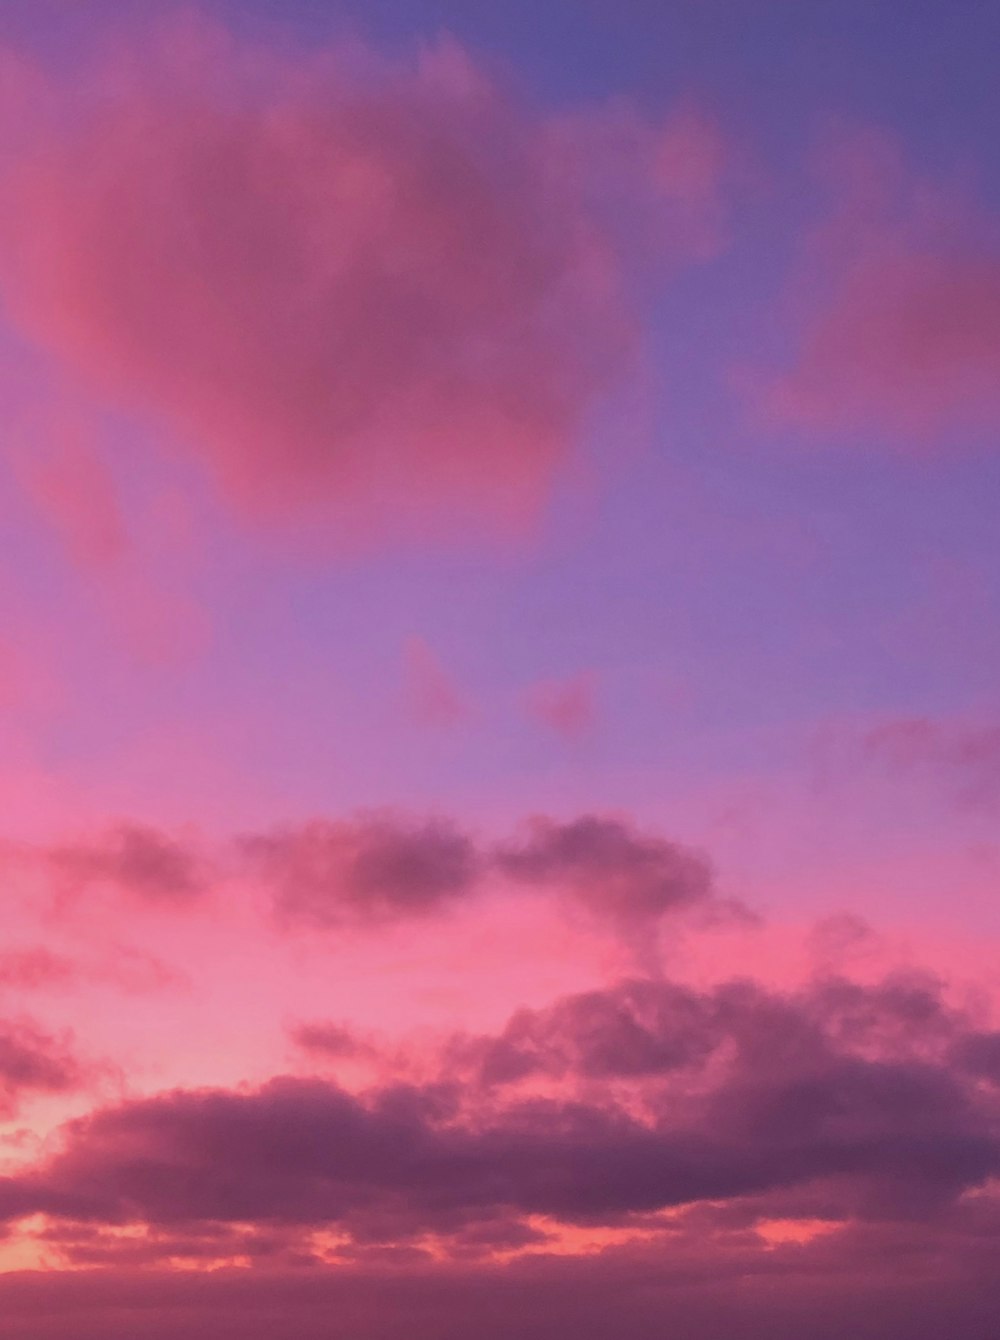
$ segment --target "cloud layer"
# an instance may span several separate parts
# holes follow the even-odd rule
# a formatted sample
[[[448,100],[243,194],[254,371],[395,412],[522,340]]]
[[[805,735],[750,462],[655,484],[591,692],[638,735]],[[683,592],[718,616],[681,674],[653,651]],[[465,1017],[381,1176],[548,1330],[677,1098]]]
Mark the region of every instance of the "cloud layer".
[[[0,1182],[0,1214],[12,1221],[37,1212],[71,1224],[146,1225],[159,1230],[213,1224],[337,1230],[346,1256],[371,1243],[426,1245],[428,1233],[465,1255],[473,1228],[542,1218],[563,1224],[672,1233],[676,1224],[647,1217],[702,1202],[709,1217],[741,1205],[751,1221],[812,1219],[832,1224],[919,1220],[927,1230],[1000,1172],[1000,1035],[973,1015],[948,1004],[938,981],[892,976],[867,987],[840,978],[820,978],[794,994],[736,980],[705,993],[665,982],[629,981],[519,1013],[496,1038],[457,1038],[443,1047],[438,1074],[419,1084],[386,1080],[358,1093],[317,1077],[278,1077],[256,1089],[175,1091],[94,1111],[66,1127],[59,1153]],[[10,1067],[37,1082],[37,1067],[20,1065],[21,1049]],[[479,1250],[490,1257],[498,1246],[486,1232]]]

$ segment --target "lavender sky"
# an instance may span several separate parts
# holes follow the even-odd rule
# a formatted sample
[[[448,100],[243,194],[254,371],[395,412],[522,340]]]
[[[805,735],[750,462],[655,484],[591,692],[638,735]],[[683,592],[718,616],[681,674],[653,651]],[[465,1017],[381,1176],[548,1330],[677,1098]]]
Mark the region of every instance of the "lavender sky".
[[[396,1340],[587,1338],[988,1340],[1000,1311],[1000,970],[1000,694],[1000,221],[998,7],[973,0],[617,0],[243,0],[184,8],[136,0],[5,0],[0,9],[0,614],[0,866],[0,1332],[6,1340]]]

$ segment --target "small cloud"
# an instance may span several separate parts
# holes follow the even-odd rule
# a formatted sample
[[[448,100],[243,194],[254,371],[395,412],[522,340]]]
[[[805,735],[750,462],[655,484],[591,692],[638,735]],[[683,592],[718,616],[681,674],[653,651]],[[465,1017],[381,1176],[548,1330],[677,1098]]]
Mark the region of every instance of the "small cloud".
[[[865,733],[861,742],[865,755],[898,776],[913,775],[942,783],[965,809],[991,812],[1000,804],[1000,726],[994,723],[920,717],[893,718],[874,726]]]
[[[28,1095],[64,1093],[80,1088],[86,1079],[85,1071],[73,1054],[68,1035],[58,1037],[44,1031],[29,1020],[0,1022],[0,1117],[9,1117],[16,1112],[23,1098]]]
[[[404,648],[404,690],[406,706],[411,717],[417,724],[445,728],[457,725],[469,716],[469,706],[454,680],[447,672],[434,652],[422,638],[414,636],[408,639]]]
[[[566,823],[540,817],[530,820],[520,840],[501,845],[495,852],[495,865],[508,878],[526,885],[555,888],[574,900],[595,917],[612,925],[629,940],[647,944],[663,915],[713,901],[712,871],[703,857],[676,844],[639,831],[623,818],[586,815]]]
[[[376,925],[425,916],[444,910],[474,891],[481,864],[473,841],[446,820],[410,821],[384,814],[343,821],[315,820],[299,827],[242,838],[240,845],[252,871],[270,888],[277,916],[285,923],[327,927]]]
[[[189,903],[198,898],[207,888],[207,870],[198,852],[191,844],[153,827],[134,823],[122,823],[95,838],[51,847],[41,854],[60,891],[74,895],[93,887],[110,886],[134,898],[151,904],[178,905]]]
[[[804,316],[792,365],[771,380],[751,373],[747,384],[765,421],[817,436],[858,432],[867,444],[875,430],[901,449],[924,451],[950,446],[957,432],[986,430],[994,437],[1000,418],[1000,248],[993,229],[974,219],[967,203],[946,188],[919,179],[907,169],[898,146],[887,137],[862,133],[841,138],[823,160],[823,171],[832,199],[830,214],[807,240],[799,281],[807,291]]]
[[[534,686],[526,693],[525,704],[530,716],[563,738],[572,741],[592,733],[598,721],[597,678],[594,672],[584,671],[567,679],[545,681]]]

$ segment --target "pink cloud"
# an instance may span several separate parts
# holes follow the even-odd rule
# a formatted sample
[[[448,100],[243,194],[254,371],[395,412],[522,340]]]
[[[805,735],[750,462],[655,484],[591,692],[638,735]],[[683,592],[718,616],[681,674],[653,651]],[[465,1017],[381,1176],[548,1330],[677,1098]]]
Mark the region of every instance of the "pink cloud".
[[[46,844],[8,843],[2,853],[8,870],[38,879],[62,907],[68,899],[106,890],[151,906],[193,909],[228,878],[245,876],[264,887],[281,921],[308,926],[384,928],[396,922],[439,916],[460,903],[486,902],[500,883],[508,896],[519,891],[582,907],[599,926],[630,939],[637,931],[650,932],[665,915],[694,909],[733,910],[730,904],[718,897],[710,864],[701,854],[637,827],[627,817],[583,814],[566,822],[536,815],[505,841],[481,839],[447,816],[418,817],[391,811],[375,811],[342,818],[320,818],[253,832],[209,846],[193,833],[124,821],[94,832]]]
[[[410,822],[383,814],[339,822],[315,820],[300,827],[245,838],[241,843],[252,868],[273,888],[276,912],[283,921],[314,926],[372,925],[440,912],[474,890],[481,862],[472,840],[445,821]]]
[[[338,928],[355,926],[375,929],[404,921],[438,916],[457,906],[484,900],[499,878],[507,887],[583,909],[596,927],[618,939],[650,964],[655,958],[656,934],[665,916],[695,911],[731,914],[736,907],[717,897],[710,867],[702,856],[655,835],[641,832],[624,819],[587,814],[566,823],[536,816],[513,839],[497,844],[479,843],[455,824],[443,819],[417,820],[393,814],[373,814],[338,821],[317,819],[300,826],[245,836],[239,843],[250,873],[265,884],[280,920],[290,925]]]
[[[74,980],[78,971],[76,964],[63,956],[54,953],[42,946],[29,949],[7,949],[0,953],[0,987],[21,990],[35,990],[54,985],[61,985]]]
[[[377,1054],[371,1044],[358,1037],[354,1031],[344,1026],[330,1023],[306,1023],[295,1026],[291,1031],[292,1042],[306,1052],[320,1057],[342,1059]]]
[[[122,823],[93,839],[53,846],[39,854],[56,888],[62,894],[76,894],[93,887],[111,887],[140,900],[168,905],[190,903],[207,888],[207,870],[196,849],[192,844],[149,826],[132,823]]]
[[[732,146],[716,120],[695,103],[680,107],[657,131],[650,174],[655,196],[660,203],[663,219],[662,230],[674,246],[700,259],[707,259],[723,251],[728,241],[728,188],[732,170]]]
[[[643,117],[631,100],[621,98],[599,107],[561,117],[556,124],[562,156],[573,165],[577,177],[589,190],[591,202],[620,246],[670,267],[684,262],[708,260],[727,247],[736,154],[733,143],[709,110],[690,99],[683,101],[656,124]]]
[[[159,424],[169,441],[198,456],[244,510],[276,516],[326,506],[342,535],[358,543],[389,526],[423,525],[429,513],[474,517],[479,528],[521,528],[534,514],[577,442],[591,408],[627,369],[636,335],[623,295],[621,247],[595,199],[608,185],[586,179],[587,153],[567,154],[565,129],[522,106],[451,41],[394,64],[354,45],[296,62],[243,47],[220,30],[201,23],[122,56],[100,85],[48,90],[56,111],[37,115],[31,147],[20,147],[4,180],[6,268],[0,276],[12,313],[37,342],[103,396]],[[677,236],[713,230],[724,145],[706,119],[686,110],[662,127],[646,127],[631,114],[629,186],[678,216]]]
[[[87,1103],[76,1089],[20,1088],[17,1098],[54,1107],[51,1139],[19,1147],[0,1179],[0,1215],[10,1230],[0,1252],[37,1252],[49,1266],[121,1271],[119,1285],[148,1280],[157,1263],[177,1270],[233,1267],[265,1289],[274,1271],[297,1298],[306,1279],[342,1281],[362,1265],[373,1295],[406,1277],[415,1288],[439,1288],[443,1271],[482,1268],[494,1282],[545,1277],[564,1257],[586,1270],[635,1272],[643,1253],[670,1265],[686,1298],[693,1272],[717,1290],[730,1269],[741,1279],[851,1278],[854,1260],[870,1256],[883,1284],[899,1269],[898,1239],[937,1261],[963,1262],[968,1241],[995,1249],[1000,1041],[987,1005],[956,983],[913,971],[884,973],[881,952],[863,982],[843,975],[872,935],[856,918],[823,925],[782,987],[751,937],[728,955],[709,936],[710,974],[678,955],[678,976],[620,968],[622,954],[580,963],[571,909],[582,904],[602,924],[648,937],[663,918],[711,904],[715,885],[705,860],[623,819],[588,818],[538,821],[502,844],[471,839],[452,824],[330,822],[269,833],[245,847],[260,881],[298,924],[298,936],[273,935],[241,871],[198,920],[135,918],[134,909],[119,923],[193,972],[190,993],[104,1002],[83,959],[71,990],[75,1025],[128,1069],[127,1094]],[[556,933],[541,954],[576,967],[575,981],[557,983],[538,962],[538,936],[515,916],[524,906],[552,912]],[[442,1014],[421,997],[455,986],[436,954],[447,936],[470,985]],[[51,964],[10,956],[11,986],[45,986]],[[505,922],[514,948],[511,972],[497,976]],[[116,845],[95,838],[75,845],[93,853]]]
[[[43,517],[62,539],[74,561],[85,567],[105,568],[121,560],[130,546],[117,489],[111,474],[97,455],[79,424],[52,421],[43,441],[36,443],[33,450],[22,453],[16,467],[27,492]]]
[[[1000,726],[992,723],[916,717],[895,718],[873,727],[864,735],[863,745],[867,755],[898,775],[924,776],[941,783],[954,792],[960,802],[969,808],[992,810],[1000,803]]]
[[[597,676],[592,672],[582,672],[568,679],[548,681],[533,686],[526,696],[526,705],[531,716],[556,733],[569,740],[577,739],[591,732],[596,724],[598,715],[597,692]]]
[[[101,449],[99,417],[83,396],[65,394],[57,385],[43,384],[33,393],[46,403],[11,406],[11,430],[6,448],[13,476],[44,526],[54,535],[100,613],[137,657],[150,663],[180,659],[202,643],[207,629],[204,614],[186,594],[185,550],[191,547],[190,524],[185,534],[183,504],[175,492],[158,488],[155,501],[138,508],[122,486],[128,476],[122,460]]]
[[[410,637],[404,648],[404,689],[407,708],[417,723],[430,726],[447,727],[456,725],[469,715],[469,707],[457,684],[444,667],[435,653],[421,637]]]
[[[660,919],[667,914],[710,903],[715,898],[711,868],[702,856],[660,837],[640,831],[624,818],[585,814],[566,823],[540,817],[529,821],[519,839],[500,845],[495,858],[499,869],[509,878],[537,888],[553,888],[568,895],[592,915],[616,928],[626,939],[651,948]]]
[[[871,133],[840,141],[823,166],[835,201],[832,217],[810,237],[800,277],[804,317],[792,366],[764,389],[760,404],[767,418],[815,433],[874,430],[926,449],[942,441],[949,432],[995,427],[1000,420],[1000,248],[995,221],[976,221],[957,191],[924,182],[908,172],[894,144]]]
[[[84,1079],[84,1071],[73,1055],[65,1037],[56,1037],[40,1029],[29,1020],[0,1022],[0,1116],[8,1118],[16,1112],[23,1097],[34,1094],[62,1094],[80,1087]]]

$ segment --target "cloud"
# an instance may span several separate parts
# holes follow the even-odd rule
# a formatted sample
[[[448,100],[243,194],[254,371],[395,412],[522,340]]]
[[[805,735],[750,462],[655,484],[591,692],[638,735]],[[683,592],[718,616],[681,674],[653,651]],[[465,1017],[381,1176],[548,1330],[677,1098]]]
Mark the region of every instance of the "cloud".
[[[84,1080],[84,1071],[71,1052],[67,1038],[53,1036],[26,1020],[0,1021],[0,1117],[8,1118],[16,1113],[23,1098],[29,1095],[66,1093],[79,1088]]]
[[[897,776],[913,775],[929,777],[944,784],[965,808],[990,812],[1000,804],[1000,726],[987,722],[974,722],[913,716],[887,720],[869,729],[862,738],[862,747],[867,756]]]
[[[78,422],[66,422],[53,414],[43,439],[32,443],[32,449],[15,453],[15,469],[27,493],[45,520],[60,537],[75,562],[87,569],[104,570],[121,561],[129,550],[130,544],[115,481]]]
[[[767,418],[815,434],[878,432],[903,445],[922,450],[947,447],[957,434],[991,431],[1000,423],[1000,243],[994,221],[974,221],[956,192],[921,181],[907,171],[897,147],[886,138],[871,133],[842,138],[828,157],[824,171],[834,197],[834,214],[811,237],[803,267],[810,293],[793,365],[765,390],[761,403]]]
[[[664,915],[698,906],[722,907],[714,895],[710,869],[702,857],[664,839],[638,832],[624,819],[587,815],[565,823],[542,817],[531,819],[516,839],[498,844],[479,843],[445,818],[419,819],[375,813],[345,820],[318,819],[298,827],[245,836],[238,844],[251,873],[270,890],[278,916],[286,923],[329,927],[374,926],[441,913],[485,893],[498,876],[509,885],[570,900],[629,943],[654,931]]]
[[[612,1334],[632,1340],[661,1340],[665,1332],[683,1340],[730,1340],[735,1333],[753,1340],[841,1340],[845,1334],[856,1340],[990,1340],[1000,1295],[982,1245],[970,1234],[935,1250],[898,1232],[839,1246],[839,1251],[793,1244],[764,1254],[735,1233],[707,1254],[682,1241],[577,1258],[563,1255],[501,1265],[415,1261],[338,1263],[337,1269],[275,1268],[262,1261],[255,1270],[114,1269],[16,1273],[5,1277],[5,1314],[14,1332],[42,1340],[133,1340],[138,1317],[147,1340],[238,1340],[246,1336],[274,1340],[292,1333],[300,1340],[329,1340],[331,1317],[349,1318],[353,1334],[379,1340],[468,1340],[471,1319],[480,1340],[545,1340],[554,1334],[601,1340]]]
[[[630,264],[608,222],[626,197],[595,177],[579,125],[569,138],[564,121],[539,115],[450,40],[423,47],[410,59],[391,60],[353,43],[307,58],[252,49],[205,20],[146,35],[92,78],[51,86],[32,119],[29,97],[3,184],[5,263],[0,278],[10,311],[23,330],[108,403],[131,410],[209,468],[225,493],[246,513],[270,518],[326,514],[341,538],[357,544],[448,516],[506,533],[530,524],[601,398],[627,375],[637,337],[623,274]],[[660,231],[692,254],[701,216],[713,214],[723,146],[706,121],[688,109],[658,128],[631,120],[627,198],[659,201],[668,212]]]
[[[434,652],[422,638],[410,637],[404,647],[404,683],[406,703],[412,717],[419,724],[438,727],[452,727],[468,717],[469,707],[457,685]]]
[[[488,1087],[501,1086],[543,1076],[556,1079],[609,1080],[661,1076],[703,1063],[723,1041],[713,1001],[672,983],[637,980],[622,983],[612,989],[601,989],[566,997],[543,1009],[517,1010],[502,1032],[494,1038],[460,1039],[452,1044],[451,1057],[466,1072]]]
[[[273,891],[276,912],[284,922],[326,927],[376,925],[410,917],[422,917],[445,910],[474,889],[481,862],[472,840],[445,820],[409,821],[387,815],[372,815],[349,821],[315,820],[300,827],[246,837],[240,844],[251,867]]]
[[[783,995],[750,980],[730,981],[706,992],[666,980],[636,979],[562,998],[549,1007],[517,1010],[502,1032],[493,1038],[457,1038],[448,1052],[463,1074],[486,1086],[514,1084],[540,1076],[558,1079],[642,1081],[670,1076],[678,1082],[705,1067],[725,1050],[732,1075],[773,1076],[794,1068],[821,1065],[838,1050],[886,1053],[909,1060],[932,1051],[940,1058],[950,1054],[956,1036],[973,1025],[945,1005],[940,984],[932,978],[898,974],[867,987],[838,976],[819,976],[800,992]]]
[[[709,865],[702,856],[657,836],[638,831],[627,819],[588,814],[567,822],[532,817],[512,839],[499,843],[478,839],[449,818],[374,811],[339,819],[325,818],[243,834],[210,850],[189,834],[128,822],[47,846],[8,843],[2,854],[11,865],[40,876],[57,900],[109,889],[145,904],[179,909],[197,907],[219,879],[239,873],[263,888],[279,921],[288,927],[375,929],[408,920],[434,918],[504,887],[506,894],[552,897],[582,907],[595,922],[631,943],[655,930],[664,916],[693,909],[726,910],[732,905],[716,897]]]
[[[561,888],[595,916],[609,921],[627,934],[648,930],[666,913],[709,901],[712,882],[709,866],[701,856],[658,837],[639,832],[623,819],[587,814],[568,823],[540,817],[529,821],[522,839],[500,846],[495,857],[498,868],[510,879],[532,885]]]
[[[42,945],[28,949],[6,949],[0,953],[0,987],[22,990],[35,990],[74,981],[78,974],[78,965],[71,960],[52,952]]]
[[[132,823],[121,823],[94,839],[53,846],[41,854],[58,891],[74,894],[96,887],[109,886],[142,901],[167,905],[181,905],[197,899],[206,889],[208,873],[195,849],[188,843],[153,827]]]
[[[290,1036],[295,1045],[307,1053],[320,1058],[343,1059],[369,1058],[377,1055],[377,1049],[347,1026],[330,1023],[301,1023],[290,1029]]]
[[[530,715],[549,729],[569,740],[577,739],[591,732],[596,724],[598,713],[596,676],[591,672],[582,672],[567,679],[543,682],[532,687],[526,696],[526,706]]]
[[[332,1228],[360,1243],[403,1244],[430,1232],[447,1241],[478,1225],[542,1216],[566,1225],[627,1225],[670,1208],[764,1197],[757,1213],[767,1219],[790,1189],[823,1190],[826,1217],[842,1222],[918,1219],[926,1228],[1000,1171],[1000,1119],[995,1062],[998,1035],[947,1003],[936,981],[894,977],[868,987],[832,978],[787,995],[738,980],[703,994],[667,983],[631,983],[558,1001],[546,1011],[520,1012],[496,1040],[464,1054],[477,1057],[487,1088],[456,1079],[454,1046],[444,1052],[441,1073],[422,1084],[383,1083],[358,1094],[321,1079],[278,1077],[253,1090],[178,1090],[101,1109],[67,1124],[57,1153],[0,1182],[0,1213],[9,1220],[36,1212],[81,1224],[145,1224],[174,1232],[208,1224]],[[518,1090],[531,1071],[552,1076],[571,1073],[578,1090]]]

